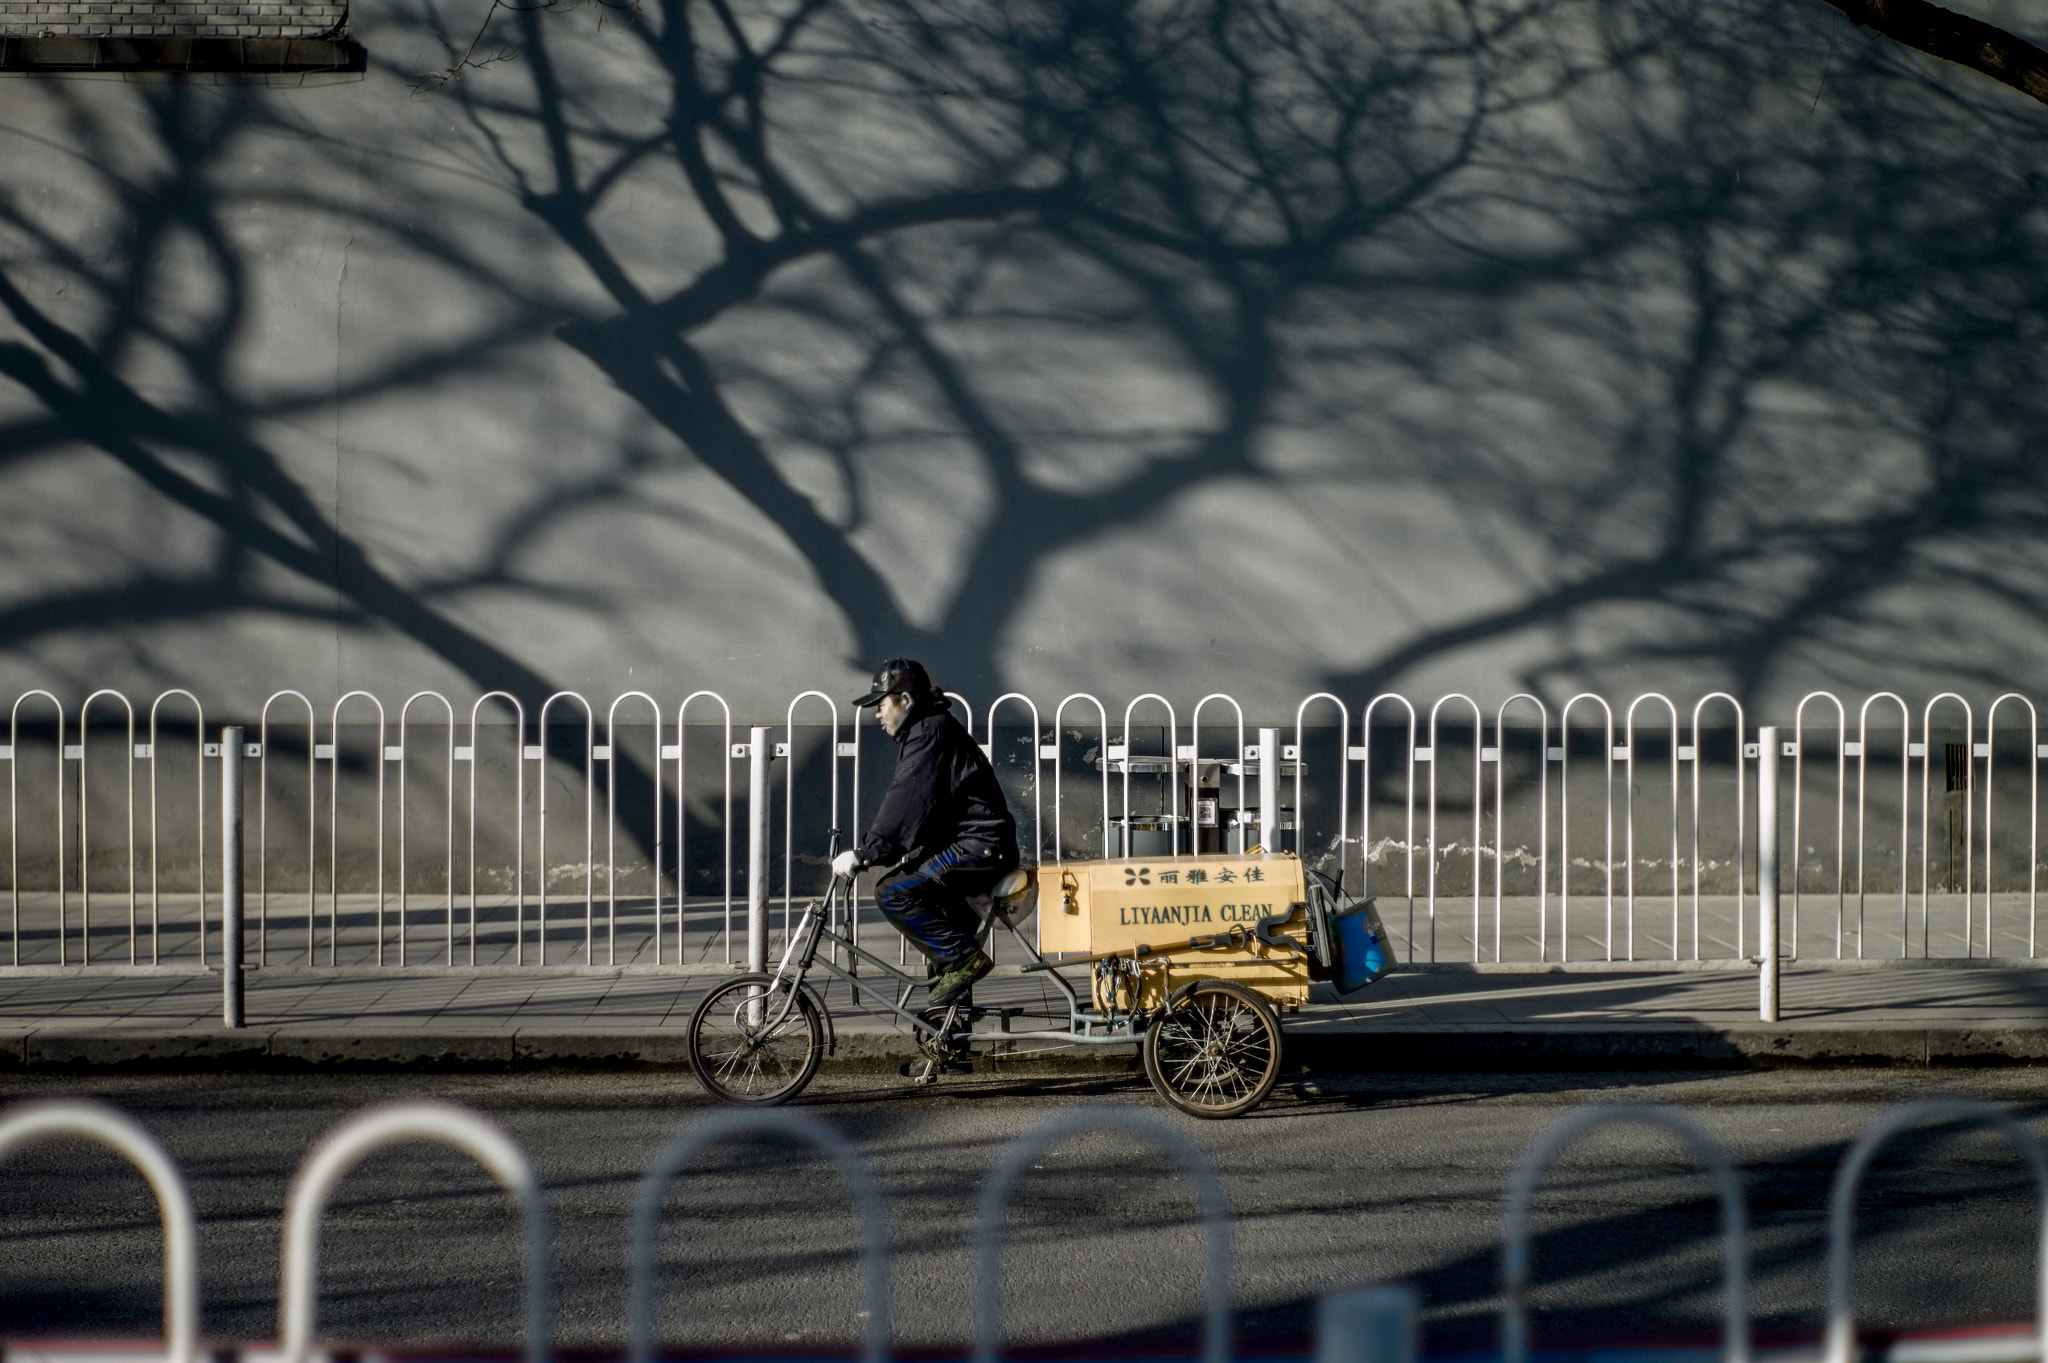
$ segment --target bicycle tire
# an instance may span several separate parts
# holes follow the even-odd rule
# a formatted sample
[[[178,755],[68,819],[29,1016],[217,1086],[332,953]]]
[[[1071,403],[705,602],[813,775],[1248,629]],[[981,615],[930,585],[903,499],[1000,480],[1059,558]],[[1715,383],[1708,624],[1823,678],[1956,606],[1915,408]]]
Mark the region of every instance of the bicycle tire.
[[[1217,1119],[1243,1115],[1263,1101],[1277,1082],[1283,1057],[1280,1025],[1266,1001],[1247,987],[1229,981],[1203,980],[1194,985],[1148,1027],[1142,1048],[1146,1076],[1162,1099],[1179,1111],[1198,1118]]]
[[[746,1106],[775,1106],[797,1097],[814,1077],[824,1052],[824,1024],[809,994],[800,988],[790,1012],[769,1031],[762,1030],[765,1022],[750,1024],[742,1012],[756,1002],[771,1012],[780,1005],[780,997],[771,993],[774,976],[757,972],[734,977],[712,988],[693,1013],[686,1037],[687,1054],[695,1078],[706,1091],[725,1102]]]

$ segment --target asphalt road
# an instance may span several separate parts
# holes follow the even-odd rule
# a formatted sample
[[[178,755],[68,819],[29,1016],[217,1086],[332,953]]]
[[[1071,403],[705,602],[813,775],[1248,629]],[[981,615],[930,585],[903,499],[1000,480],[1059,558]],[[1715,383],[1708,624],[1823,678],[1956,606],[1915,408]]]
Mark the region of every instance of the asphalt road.
[[[1235,1212],[1239,1345],[1276,1350],[1308,1340],[1318,1294],[1356,1281],[1406,1279],[1421,1289],[1427,1348],[1483,1347],[1494,1339],[1501,1197],[1519,1152],[1570,1106],[1599,1100],[1679,1104],[1726,1142],[1746,1171],[1758,1319],[1767,1336],[1815,1332],[1822,1314],[1824,1205],[1837,1159],[1859,1128],[1890,1103],[1941,1092],[2012,1104],[2038,1133],[2048,1127],[2048,1071],[1396,1077],[1280,1093],[1253,1117],[1220,1124],[1173,1118],[1138,1080],[961,1078],[925,1091],[878,1079],[821,1080],[799,1109],[854,1139],[890,1200],[896,1343],[940,1347],[967,1338],[968,1247],[980,1183],[1006,1141],[1054,1115],[1085,1107],[1131,1108],[1178,1124],[1216,1158]],[[89,1090],[140,1117],[182,1160],[202,1219],[203,1329],[214,1338],[274,1339],[279,1215],[290,1173],[310,1141],[349,1110],[372,1101],[427,1093],[490,1112],[525,1144],[545,1177],[556,1222],[560,1343],[615,1348],[625,1337],[626,1213],[642,1165],[704,1106],[687,1076],[608,1075],[545,1077],[130,1077],[93,1081]],[[857,1230],[829,1166],[781,1146],[717,1148],[671,1191],[663,1243],[662,1337],[685,1347],[833,1348],[856,1338]],[[1113,1340],[1131,1346],[1191,1338],[1202,1300],[1201,1247],[1187,1185],[1160,1154],[1123,1136],[1097,1136],[1056,1146],[1012,1208],[1005,1272],[1008,1337],[1021,1341]],[[1562,1160],[1537,1205],[1537,1341],[1712,1339],[1718,1314],[1717,1215],[1704,1179],[1669,1139],[1638,1129],[1593,1135]],[[521,1275],[514,1213],[481,1172],[450,1153],[422,1147],[375,1157],[343,1185],[328,1231],[322,1331],[355,1340],[442,1346],[516,1339]],[[2029,1316],[2037,1220],[2023,1170],[1992,1136],[1948,1132],[1903,1144],[1876,1169],[1860,1218],[1859,1306],[1865,1321],[1886,1325],[2016,1321]],[[148,1335],[156,1331],[160,1242],[146,1185],[107,1156],[67,1143],[18,1153],[0,1178],[0,1337]],[[4,1102],[53,1092],[49,1080],[0,1080]]]

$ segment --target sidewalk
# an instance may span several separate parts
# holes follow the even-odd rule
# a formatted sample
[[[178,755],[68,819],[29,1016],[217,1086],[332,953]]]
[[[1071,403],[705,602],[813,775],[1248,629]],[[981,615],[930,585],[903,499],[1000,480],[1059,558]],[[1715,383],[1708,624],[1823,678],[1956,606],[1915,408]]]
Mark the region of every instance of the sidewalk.
[[[1359,1073],[1399,1069],[1650,1068],[1800,1064],[1921,1066],[2048,1062],[2048,969],[1980,963],[1897,965],[1884,970],[1791,965],[1784,970],[1782,1022],[1757,1022],[1757,973],[1742,968],[1677,972],[1526,973],[1433,971],[1393,974],[1347,1003],[1314,1002],[1286,1020],[1291,1056],[1314,1071]],[[713,977],[636,972],[545,974],[533,969],[417,970],[376,975],[251,971],[246,991],[247,1028],[224,1030],[217,975],[104,971],[96,967],[61,976],[0,974],[0,1070],[42,1071],[113,1066],[177,1069],[684,1067],[688,1017]],[[855,1012],[842,984],[827,993],[838,1041],[830,1066],[889,1070],[915,1053],[906,1031],[891,1018]],[[1130,1052],[1056,1048],[1020,1039],[999,1047],[990,1065],[1124,1066]],[[982,1004],[1058,1003],[1041,976],[1019,977],[1011,967],[976,989]]]

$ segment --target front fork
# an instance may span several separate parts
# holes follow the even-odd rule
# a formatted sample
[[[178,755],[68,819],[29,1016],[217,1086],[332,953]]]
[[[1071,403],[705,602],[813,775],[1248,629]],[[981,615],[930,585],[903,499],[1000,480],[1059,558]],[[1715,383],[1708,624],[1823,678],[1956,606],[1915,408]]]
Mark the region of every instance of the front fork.
[[[748,1004],[747,1024],[765,1031],[781,1026],[794,1008],[805,977],[815,957],[820,919],[820,905],[814,901],[805,911],[770,977],[769,998],[776,1001],[771,1013],[763,1014],[761,1001]]]
[[[773,979],[778,985],[787,981],[793,984],[800,982],[814,962],[818,940],[821,915],[819,905],[814,901],[805,910],[790,938],[783,954],[772,973]]]

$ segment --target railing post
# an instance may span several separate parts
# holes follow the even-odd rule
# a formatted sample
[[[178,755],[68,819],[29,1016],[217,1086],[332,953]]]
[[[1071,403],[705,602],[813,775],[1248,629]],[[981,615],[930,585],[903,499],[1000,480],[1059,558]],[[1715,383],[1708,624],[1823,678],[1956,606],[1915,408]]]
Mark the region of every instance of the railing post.
[[[1280,826],[1279,799],[1280,753],[1279,732],[1278,728],[1262,728],[1258,730],[1259,776],[1259,841],[1267,853],[1280,852]]]
[[[1760,959],[1760,1022],[1778,1022],[1780,1010],[1779,914],[1780,842],[1778,789],[1781,746],[1778,726],[1763,726],[1759,729],[1758,824],[1757,880],[1759,910],[1758,939]]]
[[[225,1028],[238,1029],[244,1025],[243,939],[244,891],[243,846],[244,841],[243,764],[245,730],[238,725],[223,728],[220,749],[222,765],[222,946],[223,1020]]]
[[[767,970],[770,824],[771,804],[769,790],[773,744],[769,727],[751,727],[747,747],[749,766],[747,911],[747,970],[758,973]]]

